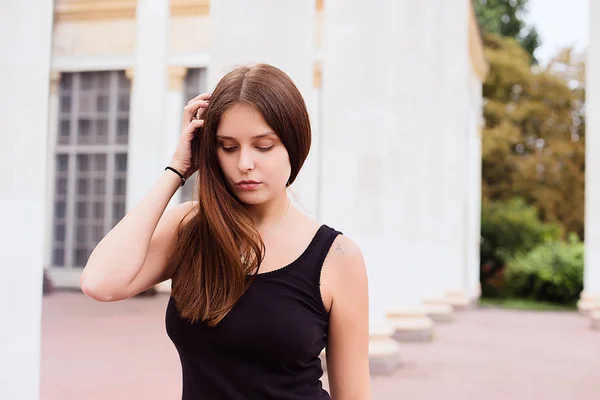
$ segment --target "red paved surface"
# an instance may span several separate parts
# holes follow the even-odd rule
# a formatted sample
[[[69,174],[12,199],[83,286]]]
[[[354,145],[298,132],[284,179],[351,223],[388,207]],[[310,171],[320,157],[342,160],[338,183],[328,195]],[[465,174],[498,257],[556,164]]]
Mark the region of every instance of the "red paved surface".
[[[437,325],[435,342],[402,344],[403,368],[391,377],[372,377],[373,400],[407,399],[416,400],[452,399],[519,400],[539,399],[600,400],[600,331],[591,330],[587,319],[573,313],[535,313],[481,309],[457,313],[454,322]],[[154,298],[138,298],[116,303],[97,303],[78,293],[65,292],[44,298],[43,307],[42,362],[41,379],[42,400],[61,400],[180,399],[181,373],[177,354],[165,331],[163,319],[167,298],[164,294]]]

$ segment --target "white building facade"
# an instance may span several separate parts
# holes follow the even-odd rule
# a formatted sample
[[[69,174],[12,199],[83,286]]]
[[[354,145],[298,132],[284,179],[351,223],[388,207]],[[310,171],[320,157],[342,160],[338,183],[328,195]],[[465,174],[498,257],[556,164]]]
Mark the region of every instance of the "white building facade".
[[[267,62],[284,69],[295,81],[307,102],[313,126],[313,148],[292,192],[309,215],[344,232],[361,246],[367,263],[370,285],[373,343],[382,338],[382,346],[372,348],[374,356],[395,351],[384,343],[390,331],[431,338],[432,319],[450,316],[453,309],[468,306],[479,294],[479,237],[482,106],[481,86],[488,69],[470,1],[398,0],[319,0],[311,2],[288,0],[211,0],[56,0],[53,13],[36,14],[42,22],[26,32],[36,39],[24,43],[43,60],[30,75],[45,81],[36,87],[35,96],[49,102],[35,128],[38,139],[32,146],[28,135],[1,138],[12,146],[2,146],[2,161],[35,156],[41,170],[45,169],[45,184],[21,192],[20,175],[2,186],[1,205],[6,214],[25,198],[35,198],[29,208],[47,211],[28,220],[29,247],[14,247],[12,264],[29,264],[15,273],[24,286],[38,290],[43,265],[56,286],[79,288],[79,275],[95,245],[149,189],[167,164],[177,142],[183,105],[199,93],[210,90],[223,73],[236,64]],[[0,22],[31,25],[29,7],[21,6],[0,17]],[[2,74],[3,87],[30,83],[30,76],[20,76],[18,62],[10,74]],[[174,196],[173,203],[191,199],[194,185],[188,184]],[[33,93],[29,91],[16,95],[12,113]],[[39,326],[32,326],[29,341],[39,340]],[[8,119],[10,132],[21,128],[16,118]],[[3,236],[11,236],[10,224],[3,228]],[[38,40],[51,35],[51,41]]]
[[[309,214],[342,230],[362,244],[371,268],[396,271],[398,280],[407,282],[398,305],[422,305],[422,297],[453,295],[466,301],[478,295],[478,248],[481,105],[481,84],[486,71],[478,29],[468,1],[454,1],[445,8],[432,1],[382,1],[368,5],[364,1],[336,2],[257,1],[250,7],[240,0],[109,1],[63,0],[56,2],[52,47],[49,140],[48,212],[46,222],[45,264],[57,286],[77,286],[79,273],[96,243],[152,185],[176,146],[182,107],[190,98],[213,87],[217,80],[233,65],[264,61],[279,66],[293,78],[307,101],[313,126],[313,147],[307,163],[292,191]],[[192,197],[193,185],[186,185],[173,202],[186,200]],[[424,279],[435,272],[440,279]],[[378,246],[395,251],[377,251]]]

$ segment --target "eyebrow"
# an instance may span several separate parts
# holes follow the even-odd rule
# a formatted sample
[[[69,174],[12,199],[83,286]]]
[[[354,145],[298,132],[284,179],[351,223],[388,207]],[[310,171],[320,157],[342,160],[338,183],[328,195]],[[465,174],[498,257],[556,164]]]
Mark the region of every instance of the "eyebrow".
[[[254,136],[250,139],[259,139],[271,136],[275,136],[277,135],[273,132],[268,132],[266,133]],[[218,140],[219,139],[228,140],[236,140],[236,138],[229,136],[221,135],[217,135]]]

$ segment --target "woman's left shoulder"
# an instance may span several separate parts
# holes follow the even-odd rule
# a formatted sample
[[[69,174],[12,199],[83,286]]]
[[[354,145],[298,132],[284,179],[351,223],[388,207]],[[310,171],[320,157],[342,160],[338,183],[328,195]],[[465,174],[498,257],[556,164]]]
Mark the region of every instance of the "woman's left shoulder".
[[[344,259],[358,257],[362,257],[362,253],[360,248],[357,243],[347,236],[341,233],[336,236],[333,242],[329,251],[329,253],[333,258]]]
[[[338,277],[342,276],[351,278],[353,275],[357,277],[362,275],[366,268],[364,258],[361,250],[358,244],[349,237],[342,234],[338,234],[331,245],[324,264],[324,269],[329,271],[329,273]]]

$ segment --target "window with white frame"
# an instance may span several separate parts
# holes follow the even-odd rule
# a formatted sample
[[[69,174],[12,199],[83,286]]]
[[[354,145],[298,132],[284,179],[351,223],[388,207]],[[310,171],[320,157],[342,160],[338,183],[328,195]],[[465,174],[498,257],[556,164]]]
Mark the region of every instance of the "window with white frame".
[[[103,71],[95,72],[65,73],[61,74],[57,140],[55,144],[55,169],[52,248],[52,267],[77,268],[84,267],[92,250],[102,238],[125,215],[127,160],[129,121],[130,82],[123,71]]]
[[[206,68],[189,68],[184,83],[184,104],[187,104],[187,102],[200,94],[206,92],[207,83],[206,82]],[[188,180],[181,190],[181,202],[189,201],[194,198],[194,191],[197,174],[193,174]]]

